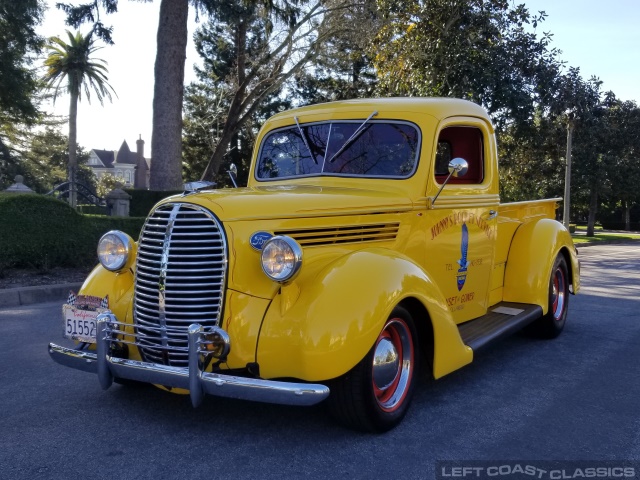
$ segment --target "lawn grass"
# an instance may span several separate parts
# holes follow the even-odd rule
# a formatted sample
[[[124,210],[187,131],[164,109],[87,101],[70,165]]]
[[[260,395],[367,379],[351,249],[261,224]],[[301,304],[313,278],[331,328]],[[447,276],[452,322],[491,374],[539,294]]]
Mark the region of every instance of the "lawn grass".
[[[572,234],[573,242],[578,245],[593,244],[599,244],[614,243],[640,241],[640,233],[630,232],[604,231],[601,225],[594,225],[594,237],[585,237],[587,229],[587,225],[579,225],[575,227],[575,233]]]
[[[579,235],[573,234],[572,236],[574,244],[585,244],[608,243],[616,243],[634,241],[640,241],[640,234],[620,233],[622,234],[601,232],[596,231],[594,237],[587,237],[584,235]]]

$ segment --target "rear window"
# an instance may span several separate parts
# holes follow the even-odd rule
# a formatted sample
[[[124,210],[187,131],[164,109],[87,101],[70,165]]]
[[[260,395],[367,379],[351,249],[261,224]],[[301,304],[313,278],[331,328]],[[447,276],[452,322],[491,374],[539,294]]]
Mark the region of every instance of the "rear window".
[[[360,120],[353,121],[327,122],[288,127],[270,132],[263,140],[260,150],[255,175],[258,180],[268,180],[320,175],[395,178],[407,178],[415,172],[420,144],[420,135],[417,126],[405,122],[371,121],[364,123]]]

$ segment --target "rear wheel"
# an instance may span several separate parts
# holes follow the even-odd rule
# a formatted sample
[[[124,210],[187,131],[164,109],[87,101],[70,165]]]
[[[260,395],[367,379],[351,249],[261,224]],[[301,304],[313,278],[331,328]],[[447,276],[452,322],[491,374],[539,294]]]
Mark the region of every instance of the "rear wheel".
[[[562,331],[566,322],[569,300],[569,280],[567,264],[563,255],[559,254],[556,259],[552,270],[549,287],[548,313],[532,324],[533,332],[544,338],[556,338]]]
[[[348,373],[332,382],[329,403],[332,412],[340,421],[353,428],[366,431],[383,432],[395,427],[402,419],[406,413],[412,397],[417,373],[418,346],[415,325],[409,313],[403,307],[396,307],[391,314],[373,346],[366,356]]]

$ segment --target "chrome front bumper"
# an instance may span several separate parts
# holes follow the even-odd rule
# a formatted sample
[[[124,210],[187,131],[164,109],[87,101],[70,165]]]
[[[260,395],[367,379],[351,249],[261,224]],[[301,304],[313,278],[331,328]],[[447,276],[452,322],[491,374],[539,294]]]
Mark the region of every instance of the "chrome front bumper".
[[[329,388],[320,384],[295,383],[234,376],[203,371],[201,359],[205,351],[200,347],[207,342],[203,339],[204,329],[198,324],[191,325],[188,330],[188,368],[162,365],[109,356],[111,342],[120,342],[111,336],[119,331],[113,327],[117,322],[112,313],[98,316],[97,327],[97,341],[95,353],[67,348],[51,343],[49,347],[49,353],[53,360],[65,366],[97,374],[102,389],[110,388],[114,378],[127,379],[164,386],[189,390],[193,406],[198,406],[202,401],[205,394],[248,400],[279,404],[309,406],[320,402],[329,396]]]

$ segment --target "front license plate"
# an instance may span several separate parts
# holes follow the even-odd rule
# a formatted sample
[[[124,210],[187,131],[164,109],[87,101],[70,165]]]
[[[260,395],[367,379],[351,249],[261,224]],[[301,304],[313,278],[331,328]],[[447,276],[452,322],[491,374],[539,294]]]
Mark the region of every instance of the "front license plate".
[[[79,309],[74,306],[65,304],[63,307],[64,331],[64,337],[74,340],[83,342],[92,343],[96,343],[96,318],[100,311],[91,311]]]

